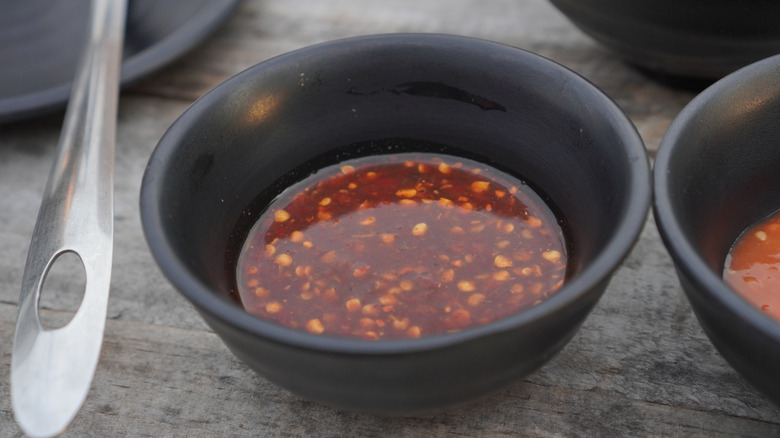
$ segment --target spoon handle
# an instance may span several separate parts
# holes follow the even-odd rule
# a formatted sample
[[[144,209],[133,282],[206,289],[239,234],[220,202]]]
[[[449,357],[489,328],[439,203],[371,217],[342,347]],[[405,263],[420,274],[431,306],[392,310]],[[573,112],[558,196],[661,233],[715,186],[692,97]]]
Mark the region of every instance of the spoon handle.
[[[86,44],[75,77],[54,164],[46,186],[30,246],[23,278],[11,365],[12,404],[16,419],[26,434],[33,436],[51,436],[62,432],[78,412],[86,397],[97,365],[103,338],[110,284],[113,247],[113,182],[116,117],[127,0],[92,0]],[[67,325],[55,330],[44,329],[40,321],[38,305],[45,276],[60,254],[75,253],[84,265],[86,285],[80,307]]]

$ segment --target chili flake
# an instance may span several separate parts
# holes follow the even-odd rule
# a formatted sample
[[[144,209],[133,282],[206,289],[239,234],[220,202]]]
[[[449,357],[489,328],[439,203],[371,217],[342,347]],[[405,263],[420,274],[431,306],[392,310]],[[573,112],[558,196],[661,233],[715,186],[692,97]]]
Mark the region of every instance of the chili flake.
[[[319,335],[355,337],[366,339],[414,338],[430,334],[450,332],[500,319],[537,304],[558,290],[565,279],[567,256],[562,229],[549,207],[526,184],[494,168],[464,158],[429,154],[398,154],[364,157],[322,169],[286,190],[271,203],[251,230],[237,262],[238,293],[247,311],[261,318]]]

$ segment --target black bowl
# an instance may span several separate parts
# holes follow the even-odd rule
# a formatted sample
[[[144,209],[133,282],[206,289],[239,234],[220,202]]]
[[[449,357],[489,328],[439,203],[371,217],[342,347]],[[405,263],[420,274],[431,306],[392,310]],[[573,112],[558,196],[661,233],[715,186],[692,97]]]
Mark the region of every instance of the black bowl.
[[[575,24],[590,36],[615,52],[630,63],[657,74],[664,79],[678,81],[683,78],[695,78],[714,81],[744,66],[780,52],[780,28],[777,17],[780,17],[780,2],[763,0],[631,0],[549,0]]]
[[[569,341],[603,292],[613,271],[630,249],[644,223],[650,202],[649,164],[643,144],[631,122],[611,100],[580,76],[544,58],[512,47],[460,37],[436,35],[385,35],[344,40],[306,48],[268,60],[226,81],[193,104],[167,131],[149,161],[141,192],[141,213],[147,240],[162,270],[236,355],[269,380],[307,398],[345,409],[392,415],[408,415],[444,409],[482,397],[539,368]],[[573,250],[570,281],[543,304],[493,323],[457,332],[414,339],[373,341],[322,336],[283,327],[247,314],[230,296],[235,280],[231,267],[243,237],[262,206],[284,187],[317,168],[348,158],[397,151],[437,151],[474,158],[525,178],[553,201],[568,220]]]
[[[655,187],[654,213],[662,237],[675,263],[680,281],[702,327],[722,356],[750,382],[776,402],[780,402],[780,325],[737,295],[721,280],[725,259],[732,244],[746,228],[780,209],[780,89],[780,56],[775,56],[744,68],[715,83],[690,102],[673,122],[662,141],[654,167]]]

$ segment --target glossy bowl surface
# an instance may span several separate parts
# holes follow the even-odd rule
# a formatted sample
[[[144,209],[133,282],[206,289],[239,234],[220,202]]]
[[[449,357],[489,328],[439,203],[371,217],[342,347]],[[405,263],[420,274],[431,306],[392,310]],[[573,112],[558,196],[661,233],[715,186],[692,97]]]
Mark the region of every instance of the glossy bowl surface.
[[[633,244],[645,221],[650,201],[649,165],[644,145],[629,119],[609,98],[574,72],[534,54],[500,44],[456,36],[403,34],[360,37],[312,46],[265,61],[226,81],[193,104],[166,132],[149,161],[141,190],[141,210],[144,230],[151,250],[165,275],[195,307],[231,350],[264,377],[302,396],[341,408],[390,415],[407,415],[441,410],[478,399],[539,368],[570,340],[605,289],[611,275]],[[525,179],[551,200],[568,221],[572,278],[554,296],[535,307],[496,322],[458,332],[415,339],[372,341],[321,336],[283,327],[247,314],[230,296],[235,284],[232,260],[259,211],[282,189],[322,166],[360,156],[405,151],[443,152],[483,161]]]
[[[732,244],[746,228],[780,209],[780,69],[780,56],[774,56],[739,70],[714,84],[691,101],[673,122],[662,141],[654,167],[655,202],[654,212],[660,233],[675,263],[681,284],[704,330],[723,357],[750,382],[776,402],[780,402],[780,325],[742,299],[723,282],[722,273],[726,256]]]
[[[767,57],[780,53],[780,29],[777,19],[780,14],[780,2],[763,0],[631,0],[550,0],[553,4],[583,31],[630,63],[678,83],[681,78],[693,78],[714,81],[742,67]]]

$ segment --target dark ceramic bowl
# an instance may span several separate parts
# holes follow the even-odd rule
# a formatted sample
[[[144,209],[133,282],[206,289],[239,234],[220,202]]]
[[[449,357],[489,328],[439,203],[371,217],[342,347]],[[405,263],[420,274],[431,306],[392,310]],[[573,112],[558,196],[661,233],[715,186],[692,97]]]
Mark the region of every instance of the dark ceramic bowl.
[[[193,104],[167,131],[149,161],[141,193],[142,221],[149,245],[164,274],[195,307],[231,350],[262,376],[306,398],[345,409],[392,415],[409,415],[445,409],[489,394],[539,368],[570,340],[605,289],[611,275],[631,247],[643,225],[650,203],[649,165],[643,143],[629,120],[610,99],[575,73],[536,55],[504,45],[459,37],[432,35],[384,35],[344,40],[306,48],[268,60],[226,81]],[[231,296],[235,278],[231,267],[244,235],[265,203],[286,186],[322,166],[353,157],[401,151],[435,151],[475,158],[527,179],[554,202],[568,220],[573,250],[570,280],[556,294],[538,306],[493,323],[455,333],[404,340],[372,341],[322,336],[283,327],[246,314]]]
[[[724,262],[731,245],[746,228],[780,209],[780,82],[780,56],[775,56],[741,69],[714,84],[689,103],[671,125],[662,142],[654,165],[655,187],[654,213],[662,237],[674,260],[682,286],[704,330],[718,350],[744,377],[776,402],[780,401],[780,325],[741,298],[722,281]]]
[[[549,0],[583,31],[634,65],[669,78],[678,79],[682,77],[716,80],[742,67],[771,55],[780,53],[780,27],[777,22],[780,15],[780,2],[762,0]]]

